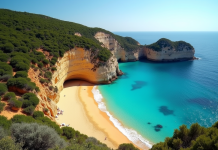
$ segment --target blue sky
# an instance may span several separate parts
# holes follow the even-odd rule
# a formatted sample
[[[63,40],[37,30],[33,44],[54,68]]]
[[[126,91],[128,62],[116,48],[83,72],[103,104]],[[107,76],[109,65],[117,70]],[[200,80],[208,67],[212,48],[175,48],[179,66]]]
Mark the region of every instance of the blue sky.
[[[91,27],[98,27],[103,28],[107,30],[114,31],[218,31],[218,0],[5,0],[1,0],[0,4],[0,8],[8,9],[46,15],[55,18],[59,19],[79,23]]]

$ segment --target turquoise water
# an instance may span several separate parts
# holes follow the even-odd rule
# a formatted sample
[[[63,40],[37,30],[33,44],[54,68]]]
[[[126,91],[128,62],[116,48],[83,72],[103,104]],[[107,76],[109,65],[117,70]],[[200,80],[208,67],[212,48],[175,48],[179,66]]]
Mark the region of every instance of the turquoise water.
[[[125,74],[111,84],[99,86],[99,89],[105,99],[106,105],[110,113],[127,127],[135,130],[145,138],[155,143],[162,141],[168,136],[172,136],[174,129],[178,128],[180,125],[185,124],[189,127],[193,123],[197,122],[206,127],[210,126],[218,120],[218,50],[217,46],[218,32],[121,32],[116,34],[123,36],[128,36],[132,37],[140,42],[140,44],[150,44],[156,41],[160,38],[164,37],[174,41],[179,40],[183,40],[192,44],[196,51],[195,56],[201,58],[200,60],[169,63],[156,63],[148,61],[142,61],[123,63],[118,64],[120,68]],[[162,128],[157,128],[158,123],[164,127]]]

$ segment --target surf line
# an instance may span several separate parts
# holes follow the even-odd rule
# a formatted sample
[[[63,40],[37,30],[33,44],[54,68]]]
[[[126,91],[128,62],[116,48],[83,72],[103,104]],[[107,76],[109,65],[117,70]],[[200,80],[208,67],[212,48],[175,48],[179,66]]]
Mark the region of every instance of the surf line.
[[[142,148],[146,146],[147,147],[151,148],[152,146],[152,145],[149,141],[145,139],[139,134],[135,130],[124,127],[118,120],[111,115],[107,109],[105,103],[101,100],[103,100],[103,97],[100,92],[97,88],[97,86],[94,86],[92,90],[92,92],[94,96],[94,98],[98,105],[98,107],[101,111],[106,113],[109,117],[110,120],[118,130],[124,134],[127,138],[139,147]]]

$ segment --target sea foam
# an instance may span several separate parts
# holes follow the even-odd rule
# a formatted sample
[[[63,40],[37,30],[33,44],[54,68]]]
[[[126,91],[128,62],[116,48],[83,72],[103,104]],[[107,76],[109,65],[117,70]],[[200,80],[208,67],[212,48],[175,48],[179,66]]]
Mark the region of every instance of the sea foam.
[[[95,101],[98,103],[98,107],[101,111],[106,113],[109,117],[109,118],[112,122],[117,129],[118,127],[118,130],[122,132],[126,137],[136,145],[141,148],[144,148],[145,146],[151,148],[152,146],[152,145],[149,141],[145,139],[139,134],[135,130],[124,127],[121,123],[108,112],[106,106],[102,100],[103,100],[103,97],[100,92],[95,85],[92,90],[92,92],[94,96]]]

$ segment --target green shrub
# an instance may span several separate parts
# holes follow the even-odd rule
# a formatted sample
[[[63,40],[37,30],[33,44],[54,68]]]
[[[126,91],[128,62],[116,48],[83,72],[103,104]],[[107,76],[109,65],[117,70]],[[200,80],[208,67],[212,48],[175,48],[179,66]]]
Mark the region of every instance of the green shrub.
[[[35,91],[37,92],[41,92],[40,91],[39,87],[35,87]]]
[[[22,64],[18,65],[18,68],[20,65],[22,69],[22,65],[25,64],[29,66],[30,66],[30,61],[26,58],[24,57],[26,56],[21,56],[17,54],[18,55],[16,55],[11,59],[10,64],[12,67],[16,67],[17,64],[20,63]]]
[[[0,114],[4,109],[5,103],[0,102]]]
[[[8,81],[11,77],[12,79],[12,75],[2,75],[4,76],[0,76],[0,81]]]
[[[43,108],[44,113],[45,112],[48,112],[50,110],[47,108]]]
[[[16,142],[11,138],[12,137],[6,136],[0,140],[0,149],[3,150],[22,150],[22,146],[23,146],[22,142],[18,143],[14,143]]]
[[[27,123],[31,123],[36,122],[35,119],[30,116],[20,115],[14,115],[12,119],[11,117],[11,122],[16,123],[20,123],[24,122]]]
[[[10,43],[6,43],[3,47],[4,52],[7,53],[11,53],[14,49],[14,45]]]
[[[0,52],[0,61],[5,62],[7,62],[9,58],[9,56],[7,54]]]
[[[49,61],[47,59],[43,59],[42,62],[45,64],[49,64]]]
[[[3,127],[5,129],[9,129],[11,125],[11,121],[9,120],[4,116],[1,116],[0,114],[0,127]]]
[[[39,101],[39,100],[35,94],[31,93],[26,93],[21,97],[24,99],[22,107],[25,108],[31,106],[37,107],[36,106],[38,105]]]
[[[40,81],[42,84],[45,83],[45,79],[41,78],[40,77]]]
[[[16,72],[16,73],[14,77],[17,78],[22,77],[23,78],[27,78],[28,76],[27,72],[25,71],[20,71]]]
[[[52,67],[51,69],[52,71],[56,71],[58,69],[56,67]]]
[[[45,72],[44,77],[50,79],[52,78],[52,73],[50,72]]]
[[[0,140],[6,136],[7,135],[4,129],[0,126]]]
[[[20,46],[22,47],[19,47],[18,51],[20,52],[27,53],[28,52],[28,48],[24,46]]]
[[[38,60],[34,58],[33,57],[31,62],[34,64],[38,63]]]
[[[103,49],[99,51],[98,56],[99,60],[106,62],[112,55],[111,52],[106,49]]]
[[[26,107],[23,111],[28,114],[31,115],[32,115],[35,109],[35,107],[31,105],[31,106]]]
[[[55,129],[56,132],[60,135],[63,133],[59,126],[60,125],[55,124],[57,123],[52,121],[47,117],[39,117],[35,118],[37,120],[35,121],[41,122],[41,123],[50,127],[54,129]]]
[[[64,137],[65,136],[69,139],[73,138],[75,135],[75,130],[71,127],[63,127],[61,128],[63,132]]]
[[[41,62],[39,62],[38,65],[39,68],[42,68],[43,67],[43,63]]]
[[[16,96],[14,92],[9,92],[4,95],[4,99],[8,100],[12,98],[15,98]]]
[[[49,86],[49,90],[53,90],[55,88],[53,86]]]
[[[133,145],[134,144],[128,143],[122,143],[124,144],[120,144],[118,148],[118,150],[140,150]]]
[[[42,117],[44,117],[44,113],[40,111],[35,111],[33,114],[33,118]]]
[[[36,85],[35,83],[31,82],[30,82],[28,78],[24,78],[18,77],[20,78],[12,78],[8,80],[6,85],[9,87],[14,86],[18,88],[25,88],[27,90],[31,91],[35,89]]]
[[[66,142],[62,139],[60,137],[55,131],[55,130],[49,127],[44,125],[40,125],[36,123],[29,123],[31,124],[23,123],[14,123],[16,124],[12,124],[11,129],[12,137],[14,137],[17,142],[24,142],[23,148],[28,149],[44,149],[55,148],[57,145],[59,148],[63,148],[66,146]]]
[[[0,62],[0,76],[7,75],[12,75],[13,71],[12,67],[6,63],[4,62]],[[0,53],[0,55],[1,55],[1,54]]]
[[[57,85],[56,87],[55,85],[54,92],[56,92],[57,94],[58,90]]]
[[[25,64],[24,62],[19,62],[15,65],[15,69],[19,71],[28,71],[30,67],[29,64]]]
[[[15,99],[16,98],[11,98],[9,101],[11,107],[21,108],[22,104],[22,102]]]
[[[6,93],[8,90],[6,85],[2,83],[0,83],[0,96]]]

